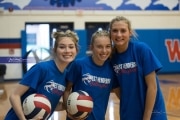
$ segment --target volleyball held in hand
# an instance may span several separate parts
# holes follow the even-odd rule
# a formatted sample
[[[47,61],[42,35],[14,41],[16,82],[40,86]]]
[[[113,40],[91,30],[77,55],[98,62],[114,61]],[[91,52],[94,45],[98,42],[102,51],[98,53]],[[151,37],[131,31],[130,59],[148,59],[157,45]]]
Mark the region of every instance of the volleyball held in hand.
[[[91,96],[86,92],[81,90],[80,90],[76,92],[72,92],[69,96],[67,102],[67,110],[69,114],[76,118],[83,118],[87,117],[92,110],[93,108],[93,100]]]
[[[51,104],[47,97],[41,94],[32,94],[28,96],[24,99],[22,106],[23,106],[23,110],[24,114],[27,119],[34,119],[43,118],[41,119],[46,120],[50,114],[51,112]]]

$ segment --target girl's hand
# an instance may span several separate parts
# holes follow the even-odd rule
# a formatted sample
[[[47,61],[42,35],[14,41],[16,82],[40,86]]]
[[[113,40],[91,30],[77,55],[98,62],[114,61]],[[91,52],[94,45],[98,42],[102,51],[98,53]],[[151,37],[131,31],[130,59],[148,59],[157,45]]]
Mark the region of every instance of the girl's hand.
[[[60,101],[56,107],[55,111],[61,111],[66,110],[66,108],[63,102]]]
[[[61,111],[66,110],[66,108],[63,102],[59,102],[59,110]]]

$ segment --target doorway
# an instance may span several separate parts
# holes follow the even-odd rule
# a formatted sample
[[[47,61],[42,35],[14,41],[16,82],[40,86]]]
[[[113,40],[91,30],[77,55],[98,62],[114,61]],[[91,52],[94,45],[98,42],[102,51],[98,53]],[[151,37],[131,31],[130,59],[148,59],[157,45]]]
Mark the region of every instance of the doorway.
[[[74,30],[74,24],[71,22],[65,22],[61,23],[57,22],[59,23],[27,23],[25,24],[26,40],[26,44],[25,49],[26,53],[23,57],[23,73],[25,73],[35,64],[39,62],[44,61],[51,59],[51,51],[53,47],[54,43],[55,40],[51,36],[53,32],[60,31],[64,31],[68,29],[73,30]]]

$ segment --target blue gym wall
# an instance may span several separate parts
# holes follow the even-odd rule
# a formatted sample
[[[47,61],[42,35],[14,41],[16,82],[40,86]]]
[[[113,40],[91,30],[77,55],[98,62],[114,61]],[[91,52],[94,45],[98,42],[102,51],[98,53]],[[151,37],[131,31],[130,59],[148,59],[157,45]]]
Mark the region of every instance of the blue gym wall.
[[[163,66],[162,70],[159,72],[164,73],[180,73],[180,29],[158,29],[160,30],[154,29],[149,30],[147,29],[142,29],[140,30],[136,30],[136,31],[138,35],[138,40],[146,43],[150,46],[155,54],[159,59],[161,62]],[[168,42],[169,44],[166,43]],[[149,64],[151,64],[150,62]]]
[[[0,0],[0,8],[3,8],[5,10],[41,10],[96,10],[115,11],[113,10],[120,11],[128,10],[137,11],[167,11],[165,12],[171,11],[178,12],[180,9],[179,7],[180,5],[179,0],[169,1],[148,0],[144,2],[135,2],[135,0],[121,0],[117,1],[116,0],[117,4],[112,4],[111,5],[112,1],[98,0],[35,0],[23,1],[23,5],[19,1]],[[147,43],[152,49],[161,62],[163,66],[163,69],[159,72],[164,73],[180,73],[180,28],[178,29],[137,29],[136,31],[139,36],[138,35],[138,40]],[[11,48],[18,48],[22,49],[22,57],[25,53],[26,40],[25,31],[22,31],[21,38],[0,38],[0,49],[6,48],[10,49]],[[87,46],[87,39],[86,34],[87,36],[86,30],[76,30],[80,38],[80,51],[77,57],[82,57],[86,55]]]
[[[160,61],[162,63],[163,67],[160,72],[161,73],[180,73],[180,29],[137,29],[135,30],[138,35],[138,41],[147,43],[152,49],[153,51]],[[9,48],[20,47],[22,50],[22,57],[25,53],[25,45],[26,38],[25,33],[26,32],[22,31],[22,38],[17,39],[0,39],[0,46]],[[80,41],[79,42],[80,46],[80,50],[78,55],[77,58],[78,58],[82,57],[86,55],[87,45],[88,47],[87,43],[86,30],[74,30],[78,33]]]

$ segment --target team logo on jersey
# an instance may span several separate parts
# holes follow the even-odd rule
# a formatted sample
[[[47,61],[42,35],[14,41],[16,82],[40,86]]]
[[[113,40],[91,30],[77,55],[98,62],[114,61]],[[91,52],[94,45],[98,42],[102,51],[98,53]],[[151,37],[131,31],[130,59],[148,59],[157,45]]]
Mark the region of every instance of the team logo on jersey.
[[[55,94],[62,95],[65,89],[66,88],[62,85],[57,83],[52,80],[48,81],[44,87],[44,88],[47,92]]]
[[[118,73],[129,73],[136,72],[137,71],[137,67],[136,62],[128,62],[130,63],[125,63],[116,65],[116,63],[113,67],[115,72]]]
[[[89,73],[87,73],[82,76],[82,81],[87,85],[93,86],[97,86],[103,88],[107,87],[110,83],[111,79],[109,78],[105,78],[94,76]]]

